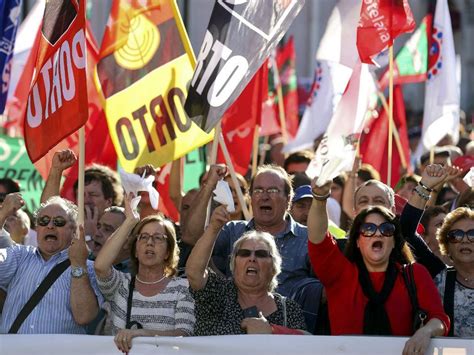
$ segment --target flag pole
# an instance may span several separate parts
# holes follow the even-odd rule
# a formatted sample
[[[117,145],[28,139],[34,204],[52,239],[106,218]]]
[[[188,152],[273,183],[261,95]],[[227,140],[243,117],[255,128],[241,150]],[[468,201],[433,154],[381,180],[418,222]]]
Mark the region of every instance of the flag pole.
[[[230,173],[232,181],[233,181],[238,198],[241,205],[244,217],[247,221],[251,219],[250,213],[245,202],[243,194],[240,188],[238,188],[240,185],[237,179],[236,174],[230,155],[228,151],[224,140],[222,134],[219,134],[218,138],[219,144],[225,157],[226,163]]]
[[[405,155],[404,155],[398,130],[397,129],[394,125],[392,126],[393,132],[393,137],[395,140],[395,144],[401,160],[401,164],[403,168],[403,169],[407,169],[407,163]],[[388,117],[389,109],[389,107],[386,100],[384,96],[379,89],[378,91],[377,89],[377,94]]]
[[[216,163],[217,159],[218,140],[217,137],[219,137],[221,134],[221,122],[219,121],[220,122],[216,125],[214,134],[214,138],[211,149],[210,162],[211,165]]]
[[[263,165],[265,161],[266,151],[266,149],[269,143],[269,136],[265,136],[264,139],[264,141],[260,149],[259,164],[259,165]]]
[[[388,141],[388,158],[387,179],[387,185],[391,187],[392,171],[392,153],[393,119],[393,44],[389,48],[389,113],[389,118]]]
[[[255,127],[253,141],[252,161],[252,171],[251,175],[252,177],[255,175],[257,167],[259,155],[259,130],[260,126],[257,124]]]
[[[281,128],[283,143],[285,145],[287,144],[288,140],[287,130],[286,125],[286,119],[284,105],[283,100],[283,96],[280,77],[275,57],[271,56],[271,60],[270,61],[273,68],[273,72],[275,80],[275,86],[277,94],[278,104],[279,119]]]
[[[79,130],[79,154],[78,177],[78,194],[77,198],[78,204],[78,225],[84,225],[84,190],[85,182],[84,178],[85,164],[85,129],[83,125]]]

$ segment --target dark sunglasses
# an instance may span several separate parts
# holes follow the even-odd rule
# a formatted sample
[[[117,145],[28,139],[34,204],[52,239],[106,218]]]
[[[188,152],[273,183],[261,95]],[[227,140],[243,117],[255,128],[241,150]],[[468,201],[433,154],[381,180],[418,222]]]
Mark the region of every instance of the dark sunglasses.
[[[256,258],[268,258],[272,257],[271,253],[269,251],[262,249],[253,250],[245,249],[240,249],[236,251],[236,256],[243,257],[249,257],[253,254],[254,254]]]
[[[39,225],[45,227],[43,226],[48,226],[51,220],[53,221],[53,225],[57,227],[61,227],[65,226],[67,222],[64,218],[59,216],[54,218],[47,216],[42,216],[38,218],[37,223]]]
[[[467,237],[468,242],[474,242],[474,229],[471,229],[467,231],[464,231],[460,229],[454,229],[456,230],[452,230],[447,233],[448,241],[451,243],[461,243],[465,236]]]
[[[385,222],[377,226],[376,224],[372,223],[365,223],[361,225],[359,232],[365,237],[373,237],[376,233],[378,229],[382,235],[386,237],[392,237],[394,234],[396,229],[395,225],[389,222]]]

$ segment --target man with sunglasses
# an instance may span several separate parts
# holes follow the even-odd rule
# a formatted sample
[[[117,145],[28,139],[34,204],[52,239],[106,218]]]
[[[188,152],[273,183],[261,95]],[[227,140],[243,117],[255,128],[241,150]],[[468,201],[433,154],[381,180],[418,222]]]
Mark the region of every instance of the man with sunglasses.
[[[0,325],[0,333],[42,334],[46,333],[67,334],[85,334],[85,326],[94,319],[102,302],[102,296],[97,286],[92,262],[87,260],[88,251],[86,247],[83,228],[77,234],[77,206],[67,200],[54,196],[41,205],[36,214],[38,248],[20,245],[16,245],[0,250],[0,288],[8,290]],[[30,307],[22,321],[17,320],[25,307],[42,282],[53,269],[58,270],[57,276],[51,278],[51,286],[42,295],[35,307]],[[4,224],[5,216],[25,205],[20,194],[9,194],[0,210],[0,223]],[[59,266],[64,267],[60,272]]]

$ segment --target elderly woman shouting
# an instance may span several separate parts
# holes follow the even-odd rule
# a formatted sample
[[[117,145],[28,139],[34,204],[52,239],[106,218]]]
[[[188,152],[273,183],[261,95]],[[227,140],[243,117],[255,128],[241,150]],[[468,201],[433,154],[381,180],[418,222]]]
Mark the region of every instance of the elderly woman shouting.
[[[331,329],[332,335],[355,334],[412,336],[405,345],[403,354],[424,354],[428,347],[431,337],[446,334],[449,328],[449,317],[444,313],[439,295],[428,271],[418,263],[405,265],[413,261],[413,257],[401,233],[397,217],[385,207],[369,207],[361,211],[356,217],[351,228],[345,254],[341,252],[328,231],[328,219],[326,211],[326,201],[330,194],[330,182],[319,188],[313,180],[312,190],[313,200],[308,220],[309,254],[314,270],[326,289]],[[416,320],[421,320],[420,324],[416,324]]]
[[[194,303],[188,289],[187,280],[174,277],[178,261],[178,249],[176,241],[176,236],[173,224],[160,215],[151,215],[139,221],[131,210],[130,205],[130,196],[125,201],[126,220],[105,243],[95,261],[95,268],[100,289],[111,306],[112,327],[117,347],[124,352],[128,352],[132,344],[132,338],[142,336],[185,336],[193,334],[194,320]],[[122,273],[111,266],[125,243],[129,243],[132,274]]]
[[[209,225],[202,236],[196,244],[187,262],[186,272],[195,302],[196,322],[195,335],[266,334],[301,334],[306,327],[301,309],[294,301],[288,300],[276,293],[271,292],[277,285],[276,278],[280,271],[281,259],[272,236],[265,232],[252,231],[245,234],[234,243],[230,264],[233,275],[233,280],[223,279],[207,267],[218,232],[221,228],[230,218],[225,206],[220,206],[214,211]]]

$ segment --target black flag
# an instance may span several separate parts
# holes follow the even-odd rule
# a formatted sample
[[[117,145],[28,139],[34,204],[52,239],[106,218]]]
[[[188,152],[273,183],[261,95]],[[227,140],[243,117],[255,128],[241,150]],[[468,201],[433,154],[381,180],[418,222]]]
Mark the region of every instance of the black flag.
[[[217,0],[198,56],[196,68],[191,83],[185,105],[185,109],[189,117],[205,131],[209,133],[222,117],[227,109],[240,94],[258,69],[283,36],[296,16],[304,5],[304,0]]]

